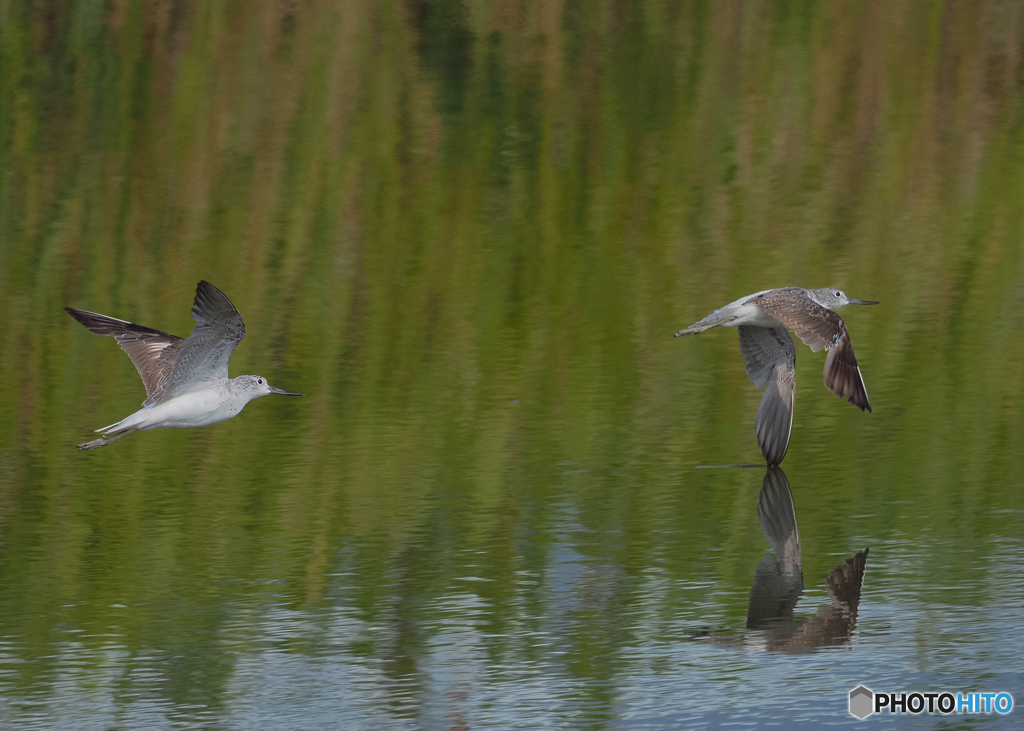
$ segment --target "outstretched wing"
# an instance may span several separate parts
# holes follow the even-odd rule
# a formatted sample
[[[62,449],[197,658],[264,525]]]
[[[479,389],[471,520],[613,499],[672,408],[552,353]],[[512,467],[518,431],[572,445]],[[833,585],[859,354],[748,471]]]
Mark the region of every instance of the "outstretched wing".
[[[208,381],[228,379],[228,362],[233,352],[245,335],[245,327],[241,315],[227,297],[218,289],[206,281],[200,281],[197,288],[191,316],[198,324],[184,341],[172,370],[166,377],[166,383],[162,383],[164,400],[184,391],[192,390],[195,385]]]
[[[824,367],[824,383],[832,392],[857,406],[862,410],[872,411],[861,371],[844,325],[842,335],[835,345],[830,350]]]
[[[179,337],[157,330],[100,314],[69,307],[64,307],[65,311],[95,334],[114,338],[132,361],[142,378],[148,397],[144,405],[156,402],[161,394],[160,383],[165,376],[170,373],[184,341]]]
[[[769,327],[742,325],[738,327],[741,353],[744,357],[748,374],[757,387],[768,385],[755,418],[755,433],[762,452],[769,465],[779,465],[787,452],[792,430],[795,395],[795,344],[783,326]]]
[[[815,352],[825,349],[830,351],[824,368],[824,383],[835,395],[846,399],[863,410],[871,411],[870,403],[845,322],[837,313],[822,306],[807,297],[803,290],[796,288],[785,288],[771,291],[750,300],[772,316],[794,331],[801,340]],[[795,291],[803,296],[793,296]]]

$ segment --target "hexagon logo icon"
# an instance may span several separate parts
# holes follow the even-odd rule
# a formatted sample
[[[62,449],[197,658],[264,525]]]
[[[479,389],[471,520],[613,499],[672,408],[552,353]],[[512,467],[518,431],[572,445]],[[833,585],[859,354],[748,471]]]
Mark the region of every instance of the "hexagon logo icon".
[[[873,692],[862,685],[851,690],[849,694],[849,712],[857,718],[862,720],[873,713]]]

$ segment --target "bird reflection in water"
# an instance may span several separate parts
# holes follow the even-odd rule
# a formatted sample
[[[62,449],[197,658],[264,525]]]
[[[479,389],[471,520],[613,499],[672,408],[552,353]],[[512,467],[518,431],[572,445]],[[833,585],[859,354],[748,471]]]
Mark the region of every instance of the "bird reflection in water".
[[[711,639],[717,644],[736,645],[773,652],[796,654],[812,652],[819,648],[850,644],[856,626],[859,602],[869,549],[859,552],[835,568],[824,581],[830,602],[818,608],[816,614],[810,617],[794,615],[794,609],[804,590],[801,547],[794,504],[788,480],[781,468],[770,466],[765,474],[758,504],[758,514],[762,530],[773,554],[766,554],[756,568],[749,598],[746,629],[739,644],[736,638],[712,634]]]
[[[849,642],[856,626],[858,606],[869,549],[859,552],[835,568],[824,582],[831,603],[820,607],[810,619],[794,617],[794,608],[804,588],[801,565],[801,547],[794,504],[788,478],[779,467],[769,467],[765,476],[758,504],[758,514],[762,530],[774,554],[766,554],[756,568],[748,606],[746,629],[761,631],[766,650],[789,653],[810,652],[820,647],[843,645]]]

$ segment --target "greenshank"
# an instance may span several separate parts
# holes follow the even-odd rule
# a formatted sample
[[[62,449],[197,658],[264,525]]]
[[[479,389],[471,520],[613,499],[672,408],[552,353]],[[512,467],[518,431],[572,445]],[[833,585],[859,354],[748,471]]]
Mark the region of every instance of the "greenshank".
[[[829,351],[824,368],[824,383],[835,394],[864,410],[871,411],[871,406],[845,322],[834,310],[849,304],[873,305],[879,303],[850,298],[842,290],[834,288],[806,289],[795,286],[762,291],[739,299],[719,309],[693,325],[675,333],[675,337],[699,333],[717,326],[739,327],[739,342],[748,375],[758,388],[768,385],[757,412],[754,431],[768,465],[778,465],[783,460],[789,445],[793,421],[795,388],[795,343],[785,328],[791,329],[814,353],[824,349]]]
[[[92,312],[66,307],[65,311],[95,334],[113,337],[132,361],[142,378],[147,394],[142,409],[115,424],[96,430],[105,436],[77,446],[81,451],[105,446],[133,432],[166,427],[184,428],[204,426],[235,417],[252,399],[272,394],[299,396],[303,394],[271,387],[264,377],[253,375],[244,375],[231,379],[228,372],[228,360],[246,333],[241,314],[222,292],[206,281],[199,281],[191,314],[197,324],[189,336],[184,339],[164,332]]]

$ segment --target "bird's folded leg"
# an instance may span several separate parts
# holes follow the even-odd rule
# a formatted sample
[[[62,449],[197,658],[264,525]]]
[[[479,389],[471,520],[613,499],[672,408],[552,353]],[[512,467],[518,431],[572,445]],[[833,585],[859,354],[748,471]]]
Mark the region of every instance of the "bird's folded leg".
[[[120,438],[139,430],[138,427],[130,427],[122,431],[112,434],[108,434],[98,439],[77,445],[78,450],[82,451],[94,449],[106,446]]]

